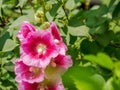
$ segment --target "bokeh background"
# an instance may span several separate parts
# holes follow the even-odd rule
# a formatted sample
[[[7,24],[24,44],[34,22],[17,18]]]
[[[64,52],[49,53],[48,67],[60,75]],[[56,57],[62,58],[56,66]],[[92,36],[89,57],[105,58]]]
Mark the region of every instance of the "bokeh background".
[[[17,90],[17,84],[15,81],[14,67],[15,59],[19,57],[19,48],[20,44],[18,39],[17,34],[20,28],[21,23],[24,21],[28,21],[32,24],[36,26],[37,29],[43,29],[47,28],[47,22],[54,21],[57,25],[64,41],[68,47],[67,54],[71,55],[73,62],[73,66],[63,75],[62,80],[66,89],[67,90],[120,90],[120,0],[0,0],[0,90]]]

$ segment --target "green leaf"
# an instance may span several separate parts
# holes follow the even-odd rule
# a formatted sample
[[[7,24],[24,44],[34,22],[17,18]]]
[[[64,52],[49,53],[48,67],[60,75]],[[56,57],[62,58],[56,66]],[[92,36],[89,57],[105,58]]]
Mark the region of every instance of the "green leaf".
[[[74,27],[78,27],[82,25],[83,25],[82,21],[81,21],[75,17],[71,19],[70,19],[68,23],[68,25]]]
[[[85,39],[81,42],[80,47],[80,49],[82,53],[87,54],[95,54],[101,51],[102,48],[100,46],[96,41],[91,41],[87,39]]]
[[[66,40],[67,45],[69,45],[70,41],[70,37],[69,33],[67,33]]]
[[[1,12],[2,4],[3,0],[0,0],[0,18],[2,16]]]
[[[120,1],[115,8],[115,10],[113,12],[113,18],[116,18],[120,16],[120,9],[119,11],[120,7]]]
[[[76,36],[89,36],[89,28],[87,26],[83,25],[83,26],[76,27],[72,27],[68,26],[68,31],[71,35]]]
[[[4,45],[6,40],[9,38],[10,38],[10,36],[8,32],[5,33],[5,35],[4,33],[2,37],[0,37],[0,51],[1,51]]]
[[[95,74],[87,78],[82,80],[82,79],[79,80],[78,78],[74,79],[75,83],[76,86],[78,90],[101,90],[105,82],[104,78],[98,74]],[[84,76],[84,78],[85,78],[85,77]]]
[[[71,10],[76,6],[75,1],[76,0],[67,0],[66,4],[65,5],[66,8],[70,10]]]
[[[102,4],[109,6],[111,0],[101,0]]]
[[[28,20],[28,21],[33,22],[35,22],[34,15],[35,13],[33,9],[28,9],[30,10],[26,10],[25,12],[27,15],[26,16]]]
[[[3,47],[2,51],[5,52],[13,50],[17,45],[13,40],[9,39],[7,39]]]
[[[105,68],[112,70],[113,68],[113,63],[111,58],[107,55],[103,53],[99,53],[95,56],[96,55],[86,55],[85,54],[84,59],[95,63]]]
[[[9,28],[13,28],[20,25],[23,21],[28,21],[29,20],[27,16],[28,15],[24,16],[26,15],[22,16],[16,19],[9,27]]]
[[[104,46],[104,47],[108,45],[111,40],[113,40],[114,36],[114,33],[111,31],[107,32],[103,33],[105,34],[98,35],[96,36],[96,40],[100,45]]]
[[[120,62],[115,62],[114,65],[114,72],[117,77],[120,78]]]
[[[57,14],[57,12],[60,7],[61,3],[56,3],[58,4],[54,4],[53,3],[52,8],[49,12],[46,13],[46,18],[49,20],[47,21],[52,21]]]
[[[14,72],[14,64],[11,62],[9,62],[5,64],[4,67],[7,71]]]
[[[19,0],[19,2],[17,6],[18,8],[20,5],[21,9],[27,1],[28,0]]]
[[[110,77],[104,85],[103,89],[101,90],[120,90],[120,79],[114,78],[116,77],[111,77],[111,79]]]
[[[32,9],[28,10],[27,10],[24,12],[28,15],[24,15],[19,17],[13,22],[12,23],[9,27],[9,29],[14,28],[18,26],[20,26],[20,24],[24,21],[34,22],[35,21],[34,16],[34,10]]]
[[[69,89],[67,90],[73,90],[71,88],[75,86],[69,86],[69,83],[71,84],[73,82],[75,85],[77,89],[78,90],[101,90],[105,82],[104,78],[100,75],[99,74],[95,74],[95,72],[96,72],[94,68],[90,67],[83,67],[77,66],[73,66],[73,67],[69,69],[69,70],[66,74],[66,78],[65,76],[66,79],[69,78],[69,81],[68,83],[67,83],[69,87],[68,86]],[[65,82],[67,81],[62,80]],[[76,90],[75,88],[74,90]]]
[[[52,21],[54,17],[51,16],[49,12],[46,12],[46,17],[48,21]]]
[[[114,90],[112,84],[113,78],[109,78],[111,79],[108,79],[106,83],[104,85],[103,90]]]
[[[109,29],[113,31],[115,33],[119,33],[120,31],[120,18],[117,18],[115,21],[115,19],[109,23]]]
[[[65,13],[62,7],[60,7],[57,12],[56,18],[61,18],[65,16]]]

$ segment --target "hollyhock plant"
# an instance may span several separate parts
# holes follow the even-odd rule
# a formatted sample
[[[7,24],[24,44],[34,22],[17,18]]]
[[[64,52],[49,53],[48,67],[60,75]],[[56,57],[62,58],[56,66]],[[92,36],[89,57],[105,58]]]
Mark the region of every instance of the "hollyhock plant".
[[[38,82],[42,82],[44,79],[44,70],[41,68],[33,66],[28,66],[24,64],[22,60],[18,59],[17,61],[16,59],[15,69],[15,73],[17,76],[16,75],[16,80],[17,82],[21,82],[22,80],[30,83]]]
[[[27,40],[21,43],[22,50],[23,48],[24,54],[20,57],[22,58],[24,63],[28,65],[33,65],[37,67],[41,67],[45,68],[50,62],[51,58],[53,58],[57,56],[58,54],[58,50],[55,44],[52,36],[50,32],[46,30],[41,30],[34,32],[31,34],[30,33],[30,37],[26,39]]]
[[[50,30],[54,38],[54,41],[57,45],[59,49],[59,53],[62,54],[66,55],[65,54],[67,50],[67,47],[62,40],[62,37],[61,37],[58,29],[55,23],[54,22],[50,22]]]
[[[49,29],[43,30],[36,30],[35,27],[28,22],[24,22],[21,26],[21,28],[19,32],[18,33],[18,37],[20,41],[20,59],[17,59],[15,63],[15,70],[16,78],[15,78],[18,83],[18,90],[65,90],[63,85],[62,83],[61,76],[68,68],[72,66],[72,61],[70,56],[68,55],[66,55],[67,47],[64,43],[57,27],[55,23],[53,22],[50,23],[50,25]]]
[[[19,32],[18,33],[18,37],[21,42],[25,40],[27,37],[28,39],[28,35],[31,33],[36,31],[35,27],[33,25],[26,21],[24,21],[21,26],[21,28]]]

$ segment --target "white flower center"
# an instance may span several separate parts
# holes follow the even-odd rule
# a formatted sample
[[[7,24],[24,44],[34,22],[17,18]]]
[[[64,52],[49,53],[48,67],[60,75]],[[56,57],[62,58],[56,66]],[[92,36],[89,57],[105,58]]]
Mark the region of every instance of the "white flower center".
[[[59,42],[59,40],[58,39],[54,39],[54,41],[57,45]]]
[[[30,67],[29,71],[35,75],[37,75],[41,73],[41,69],[37,67],[31,66],[33,67]]]
[[[39,44],[37,47],[37,52],[40,54],[44,54],[46,50],[46,46],[42,44]]]
[[[31,72],[30,76],[31,74],[30,79],[32,79],[38,77],[42,72],[40,68],[32,66],[32,67],[29,68],[30,73]]]

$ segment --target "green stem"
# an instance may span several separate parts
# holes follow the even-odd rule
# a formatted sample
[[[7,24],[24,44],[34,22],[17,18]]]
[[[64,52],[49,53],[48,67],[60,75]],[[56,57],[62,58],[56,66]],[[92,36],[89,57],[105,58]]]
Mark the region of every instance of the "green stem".
[[[23,15],[22,9],[23,8],[19,7],[21,15]]]
[[[69,20],[67,12],[66,12],[64,4],[63,3],[62,7],[65,13],[65,15],[67,19],[68,20]]]
[[[42,7],[43,9],[44,14],[43,22],[43,24],[46,19],[45,16],[46,11],[45,8],[46,0],[44,0]]]
[[[69,18],[68,17],[68,13],[65,8],[65,2],[62,2],[62,8],[64,12],[66,17],[66,21],[68,22],[66,22],[68,25]]]
[[[2,58],[0,58],[0,62],[1,62],[1,64],[0,64],[0,77],[2,76],[2,67],[3,65],[2,65]],[[0,55],[1,57],[2,55]],[[1,79],[1,78],[0,78]]]

